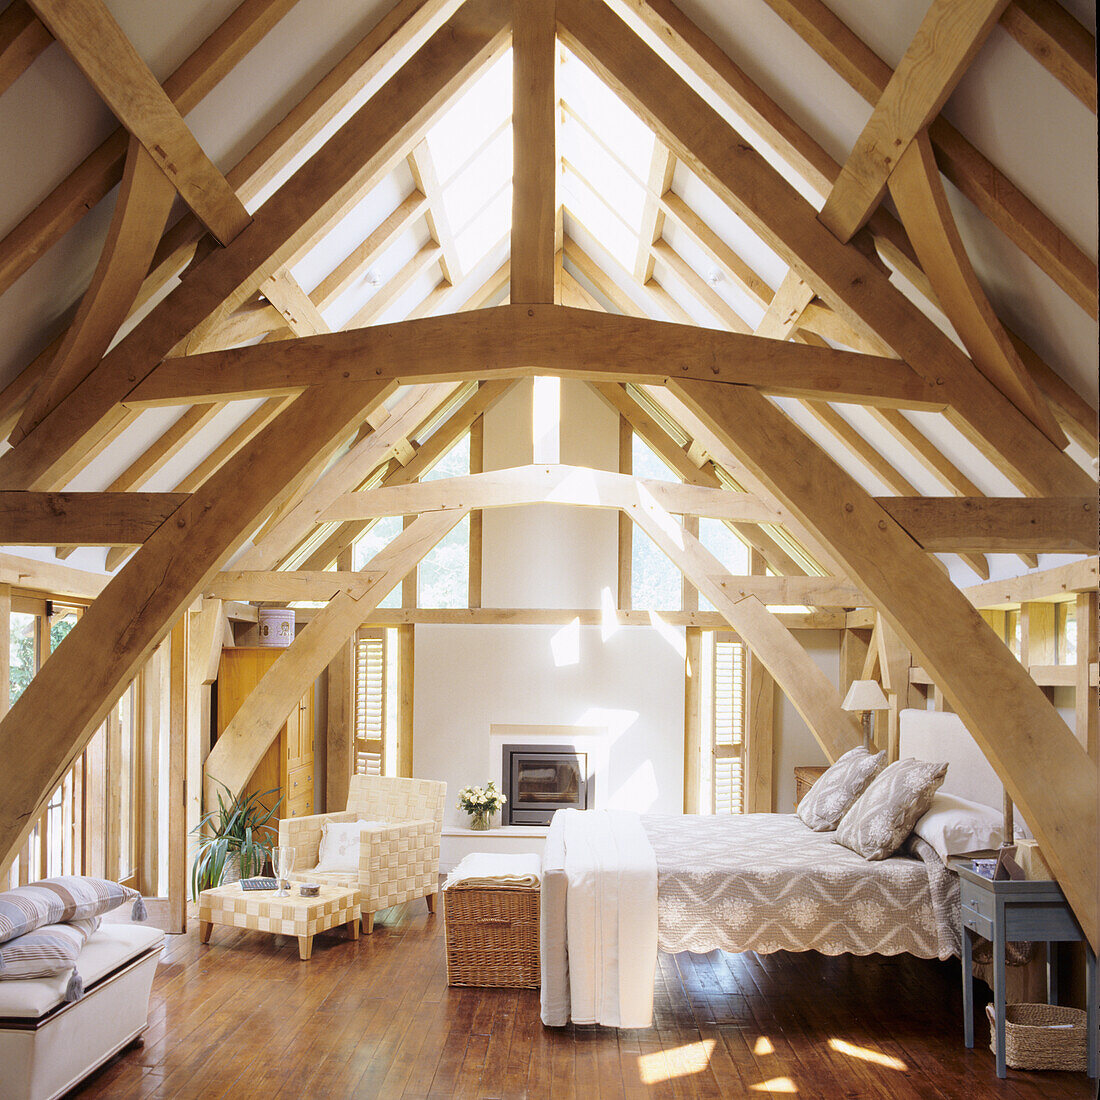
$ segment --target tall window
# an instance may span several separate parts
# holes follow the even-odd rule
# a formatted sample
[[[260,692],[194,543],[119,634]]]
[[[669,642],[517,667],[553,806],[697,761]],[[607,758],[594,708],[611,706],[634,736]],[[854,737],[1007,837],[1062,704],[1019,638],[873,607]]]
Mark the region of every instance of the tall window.
[[[361,632],[355,648],[355,693],[354,718],[355,726],[354,765],[356,774],[381,775],[385,773],[386,694],[386,655],[385,632],[380,630],[370,636],[363,636],[366,632]]]
[[[631,532],[631,606],[636,609],[651,610],[680,610],[682,606],[682,575],[679,569],[669,560],[643,530],[634,525]],[[632,442],[632,468],[634,476],[645,480],[680,481],[638,435],[634,434]]]
[[[470,518],[468,514],[421,561],[418,571],[418,606],[424,608],[466,608],[469,602]],[[470,436],[466,433],[421,481],[428,481],[468,475],[470,471]]]
[[[712,711],[713,779],[713,808],[715,813],[742,813],[744,808],[745,750],[746,746],[745,713],[745,646],[741,643],[715,635],[714,650]]]

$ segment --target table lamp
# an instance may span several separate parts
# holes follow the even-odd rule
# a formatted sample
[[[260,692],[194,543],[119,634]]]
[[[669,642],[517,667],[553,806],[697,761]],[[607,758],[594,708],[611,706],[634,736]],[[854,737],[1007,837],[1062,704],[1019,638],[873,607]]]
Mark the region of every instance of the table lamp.
[[[873,680],[855,680],[851,685],[842,703],[842,710],[860,712],[864,738],[864,747],[869,751],[873,750],[871,733],[872,727],[871,715],[873,711],[889,709],[889,703],[878,682]]]

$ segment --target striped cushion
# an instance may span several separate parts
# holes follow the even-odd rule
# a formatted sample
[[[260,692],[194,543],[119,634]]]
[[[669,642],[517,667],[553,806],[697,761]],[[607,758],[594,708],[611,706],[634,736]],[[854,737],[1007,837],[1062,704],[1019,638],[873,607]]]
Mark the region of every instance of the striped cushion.
[[[107,880],[83,876],[59,876],[0,893],[0,945],[45,925],[64,923],[94,917],[114,909],[126,901],[134,901],[136,910],[141,895],[136,891]],[[134,919],[141,919],[136,911]]]
[[[99,916],[67,923],[46,925],[0,945],[0,980],[17,980],[53,976],[74,968],[78,957],[87,939],[101,924]]]

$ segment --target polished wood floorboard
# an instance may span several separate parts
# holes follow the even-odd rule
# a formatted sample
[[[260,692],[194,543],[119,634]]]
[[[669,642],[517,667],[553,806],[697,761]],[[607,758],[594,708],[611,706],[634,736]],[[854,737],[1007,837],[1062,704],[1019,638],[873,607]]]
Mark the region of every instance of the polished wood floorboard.
[[[448,988],[441,921],[420,902],[383,913],[373,935],[352,942],[342,932],[318,935],[310,962],[299,962],[296,940],[216,926],[209,947],[199,944],[196,921],[187,935],[170,937],[156,976],[145,1043],[121,1054],[71,1095],[83,1098],[383,1098],[574,1098],[578,1100],[778,1096],[904,1100],[979,1098],[1082,1100],[1095,1094],[1083,1074],[1009,1072],[1008,1080],[998,1081],[989,1049],[966,1050],[962,1044],[959,962],[808,954],[659,956],[654,1028],[626,1031],[595,1028],[544,1029],[538,1019],[538,991]],[[988,1028],[979,1021],[978,1043],[988,1042]]]

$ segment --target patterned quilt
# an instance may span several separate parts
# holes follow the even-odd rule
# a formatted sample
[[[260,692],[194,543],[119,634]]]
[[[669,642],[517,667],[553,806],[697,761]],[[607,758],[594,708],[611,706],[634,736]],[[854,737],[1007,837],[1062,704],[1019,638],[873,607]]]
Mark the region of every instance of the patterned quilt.
[[[910,854],[871,862],[835,842],[833,832],[812,832],[794,815],[671,816],[650,814],[641,819],[658,865],[658,938],[660,950],[704,952],[716,949],[760,952],[816,950],[825,954],[907,954],[945,959],[958,951],[958,882],[929,846],[919,841],[906,849]]]

